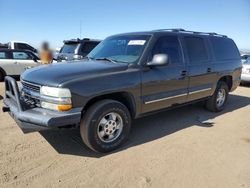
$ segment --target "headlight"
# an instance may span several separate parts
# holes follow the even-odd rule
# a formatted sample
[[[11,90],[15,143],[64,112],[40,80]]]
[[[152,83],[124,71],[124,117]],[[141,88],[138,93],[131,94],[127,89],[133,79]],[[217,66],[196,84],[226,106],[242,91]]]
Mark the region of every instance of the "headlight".
[[[40,90],[40,94],[43,95],[54,97],[69,97],[69,98],[71,97],[71,93],[69,89],[63,88],[56,88],[52,87],[42,86]]]
[[[42,86],[40,90],[41,103],[41,107],[44,108],[53,110],[64,111],[70,110],[72,108],[71,97],[71,93],[69,89],[65,88],[56,88],[52,87]]]

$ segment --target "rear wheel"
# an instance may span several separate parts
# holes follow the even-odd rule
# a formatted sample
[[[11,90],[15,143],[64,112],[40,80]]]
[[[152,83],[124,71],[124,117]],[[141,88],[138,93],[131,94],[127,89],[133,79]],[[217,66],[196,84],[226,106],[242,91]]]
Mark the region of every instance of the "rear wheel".
[[[80,129],[81,136],[85,144],[90,148],[95,151],[100,152],[109,152],[116,149],[124,143],[127,139],[130,131],[131,123],[131,117],[129,112],[126,106],[121,103],[117,101],[111,100],[103,100],[96,103],[89,108],[83,118],[81,122]]]
[[[5,74],[0,70],[0,82],[4,81]]]
[[[219,81],[217,85],[217,87],[212,97],[207,101],[206,105],[207,109],[214,112],[218,112],[223,110],[228,98],[229,89],[227,84],[223,81]]]

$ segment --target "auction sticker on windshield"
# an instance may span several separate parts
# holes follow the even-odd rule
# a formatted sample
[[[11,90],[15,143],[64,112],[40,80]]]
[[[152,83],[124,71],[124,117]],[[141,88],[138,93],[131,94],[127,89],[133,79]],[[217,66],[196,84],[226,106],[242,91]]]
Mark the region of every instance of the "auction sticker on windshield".
[[[128,44],[129,45],[144,45],[146,41],[147,40],[130,40]]]

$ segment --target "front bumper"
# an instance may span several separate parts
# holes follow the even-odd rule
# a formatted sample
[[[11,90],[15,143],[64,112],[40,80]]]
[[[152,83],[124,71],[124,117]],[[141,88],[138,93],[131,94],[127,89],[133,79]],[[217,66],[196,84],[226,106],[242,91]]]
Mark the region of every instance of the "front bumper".
[[[4,100],[4,104],[3,111],[9,111],[10,114],[19,126],[23,131],[24,133],[34,131],[38,131],[42,130],[47,129],[57,128],[69,125],[75,125],[80,123],[81,117],[82,108],[75,108],[71,110],[63,112],[54,111],[41,108],[38,107],[34,108],[25,108],[25,106],[20,99],[20,95],[18,87],[16,81],[10,77],[6,77],[5,79],[6,93],[5,91],[6,96]]]

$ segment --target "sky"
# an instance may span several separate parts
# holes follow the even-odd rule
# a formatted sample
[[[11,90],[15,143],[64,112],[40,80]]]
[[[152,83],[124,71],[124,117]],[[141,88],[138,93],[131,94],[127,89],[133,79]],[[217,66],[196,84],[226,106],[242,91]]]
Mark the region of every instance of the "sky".
[[[111,35],[119,33],[139,31],[145,31],[157,29],[174,28],[182,28],[188,30],[215,32],[227,35],[234,40],[240,49],[250,49],[250,0],[209,0],[205,1],[199,0],[65,0],[58,1],[54,0],[0,0],[0,42],[5,43],[12,40],[25,41],[39,48],[40,43],[45,40],[49,42],[52,47],[61,47],[64,40],[75,38],[88,38],[103,39]]]

